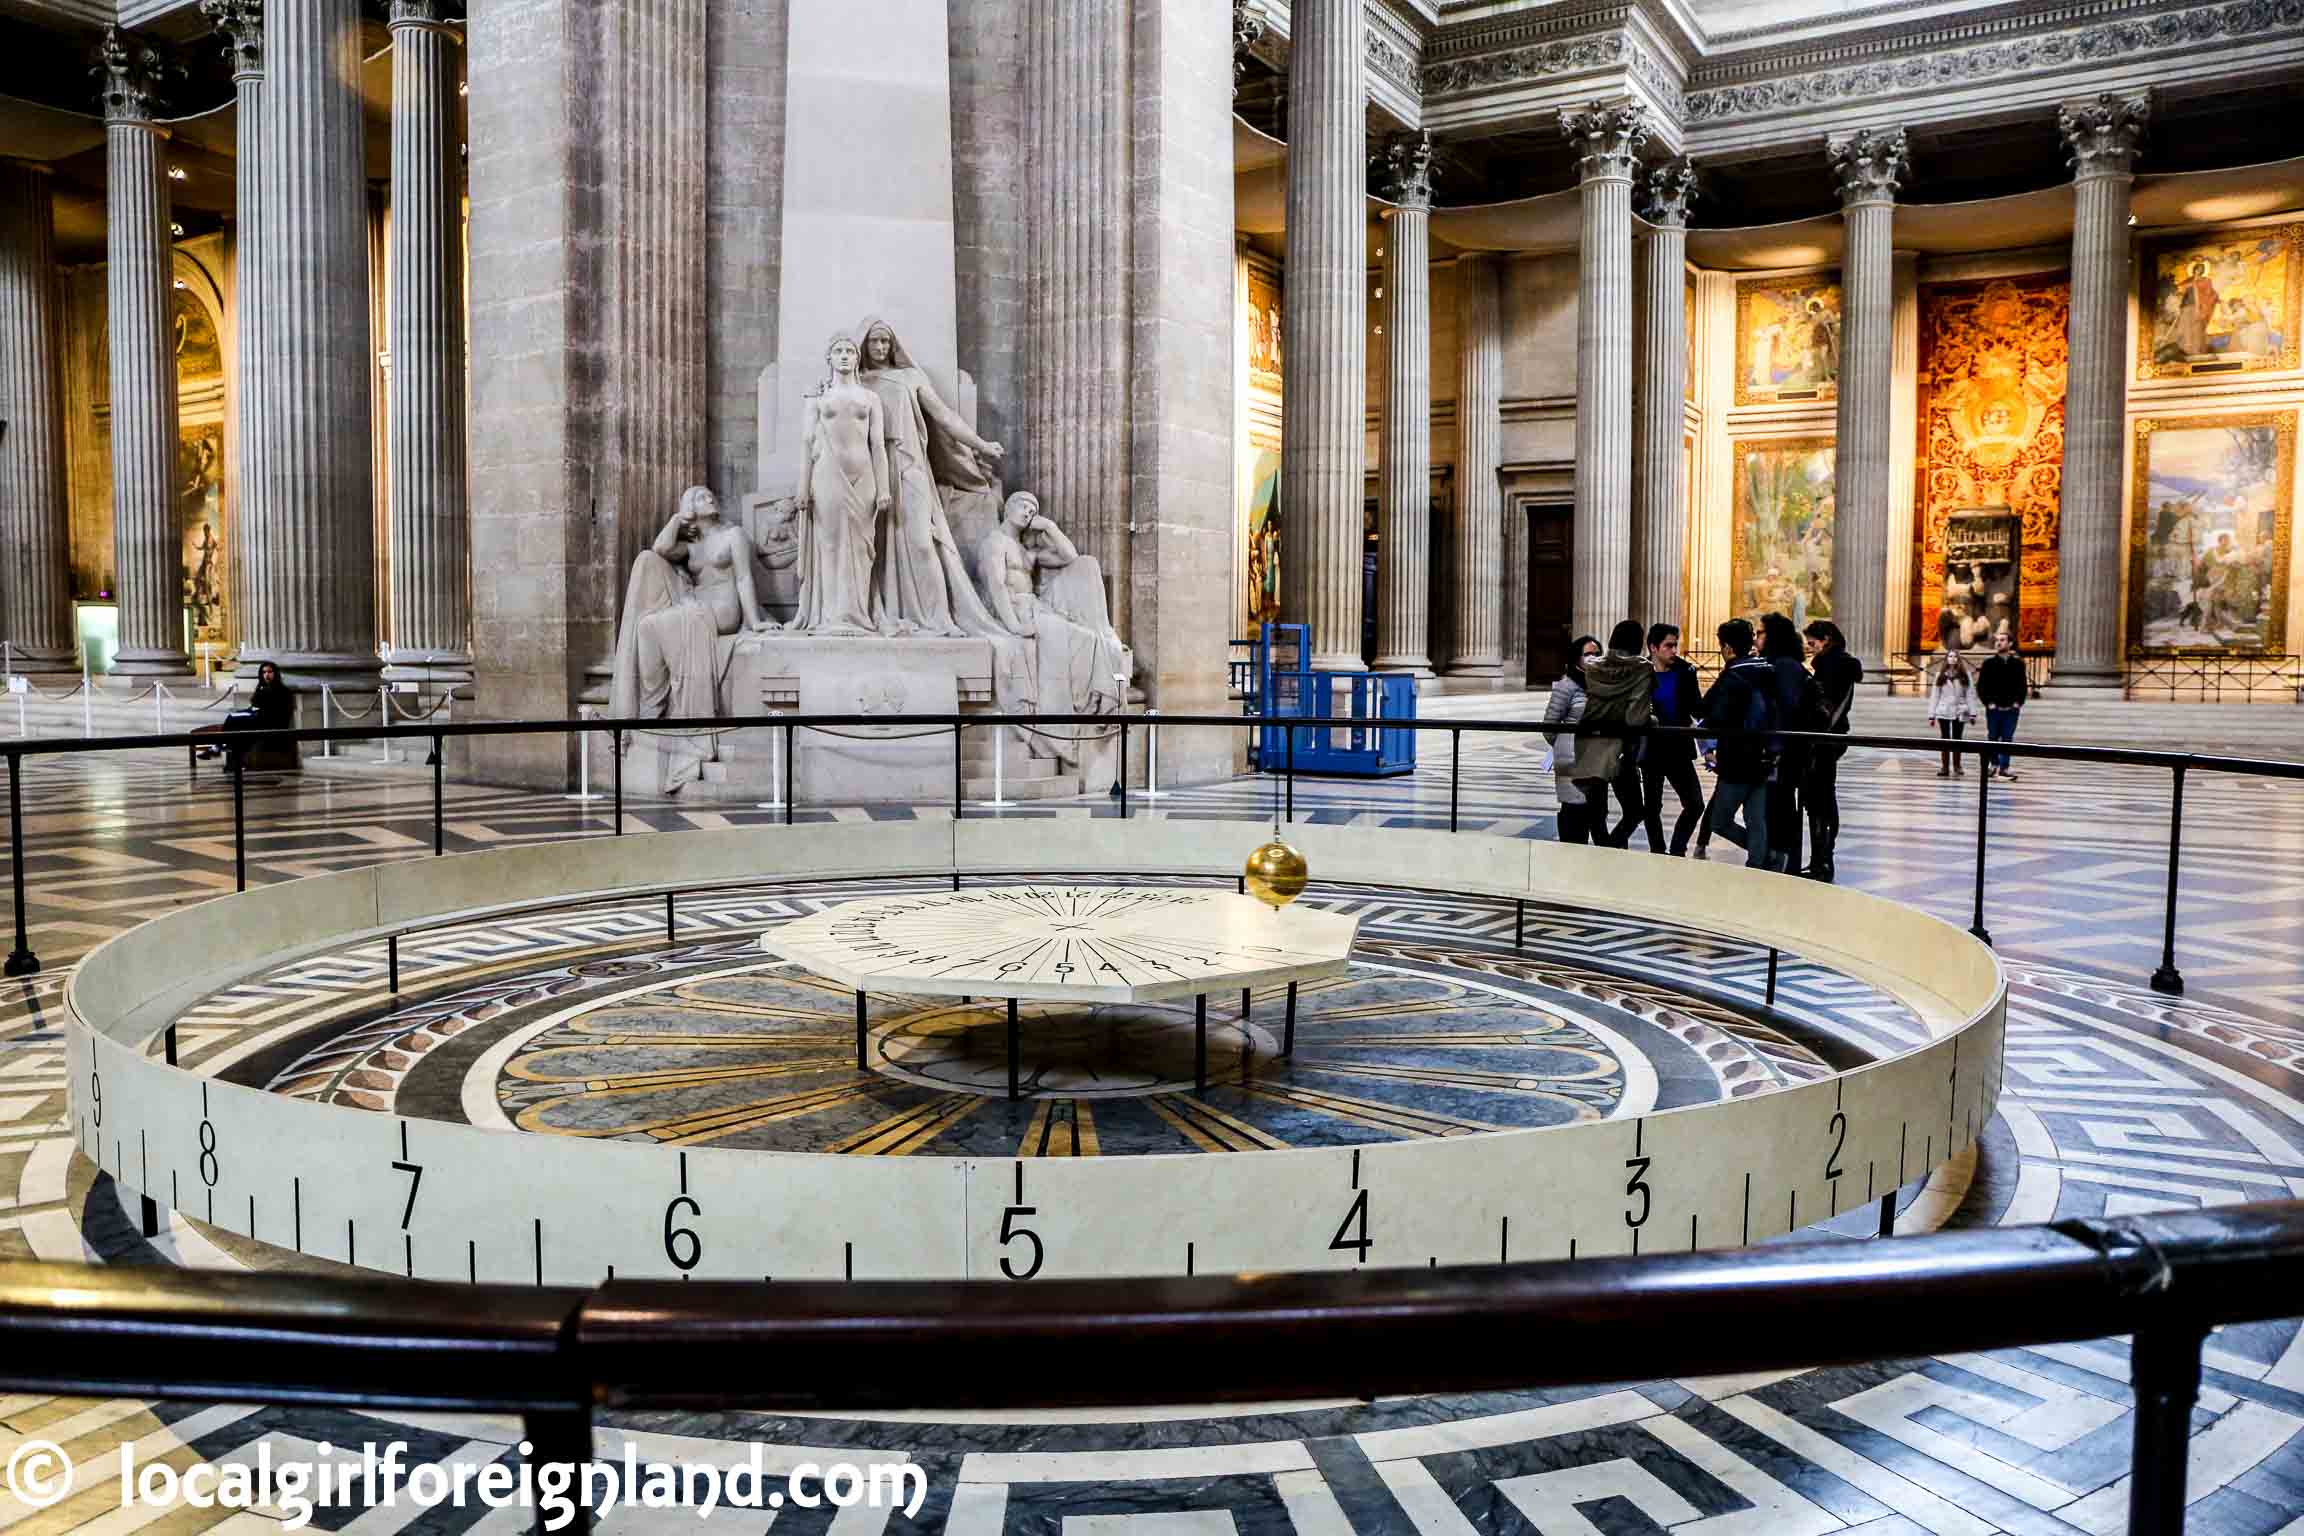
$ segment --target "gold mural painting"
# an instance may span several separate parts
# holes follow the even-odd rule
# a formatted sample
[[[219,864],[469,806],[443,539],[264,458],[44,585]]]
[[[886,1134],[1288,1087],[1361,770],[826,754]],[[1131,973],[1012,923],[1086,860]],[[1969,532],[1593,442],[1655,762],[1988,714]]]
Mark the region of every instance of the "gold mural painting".
[[[1733,448],[1734,495],[1731,546],[1731,611],[1753,621],[1770,611],[1785,613],[1797,625],[1833,616],[1831,557],[1836,504],[1834,439],[1827,437],[1738,441]]]
[[[1276,275],[1249,263],[1246,275],[1246,336],[1250,385],[1276,394],[1282,389],[1282,293]]]
[[[1842,287],[1835,274],[1802,278],[1750,280],[1736,285],[1735,404],[1835,400],[1841,349]]]
[[[1249,479],[1250,493],[1247,541],[1245,611],[1251,625],[1278,620],[1280,613],[1281,508],[1278,500],[1281,456],[1277,444],[1258,441]]]
[[[193,622],[195,643],[223,643],[226,629],[226,595],[222,505],[223,431],[221,424],[211,423],[180,428],[177,470],[177,498],[183,537],[183,604]]]
[[[2285,641],[2296,441],[2295,412],[2284,410],[2138,420],[2135,429],[2128,616],[2129,644],[2157,654],[2265,655],[2282,653]]]
[[[2299,319],[2304,307],[2304,223],[2197,232],[2143,243],[2138,335],[2139,378],[2200,376],[2294,369],[2299,365]]]
[[[1911,642],[1918,649],[1938,645],[1947,580],[1946,527],[1953,512],[2004,507],[2021,523],[2022,556],[2017,596],[2019,642],[2026,647],[2052,647],[2056,632],[2058,551],[2070,285],[2063,273],[1924,285],[1919,298],[1918,463]]]

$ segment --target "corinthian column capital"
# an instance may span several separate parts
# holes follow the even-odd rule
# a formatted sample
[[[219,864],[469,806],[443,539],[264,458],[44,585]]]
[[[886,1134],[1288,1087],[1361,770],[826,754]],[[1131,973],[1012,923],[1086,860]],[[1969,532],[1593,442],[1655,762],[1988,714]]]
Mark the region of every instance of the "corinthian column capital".
[[[2147,130],[2152,102],[2149,90],[2122,93],[2103,92],[2091,100],[2068,103],[2059,108],[2058,127],[2065,142],[2076,180],[2100,176],[2128,176]]]
[[[162,107],[160,91],[168,66],[160,51],[121,32],[116,26],[107,29],[99,49],[98,64],[91,72],[99,79],[104,120],[108,123],[152,123]]]
[[[1267,26],[1263,19],[1252,12],[1247,0],[1232,0],[1233,65],[1234,84],[1236,90],[1245,74],[1247,60],[1255,46],[1265,37]]]
[[[1650,169],[1646,178],[1643,201],[1643,216],[1653,225],[1684,229],[1689,210],[1696,197],[1696,175],[1692,162],[1683,158],[1665,162]]]
[[[200,0],[199,9],[215,28],[233,61],[235,78],[262,75],[263,0]]]
[[[1639,152],[1649,136],[1646,108],[1637,102],[1595,102],[1584,108],[1561,108],[1561,128],[1578,153],[1580,178],[1585,181],[1608,179],[1631,181]]]
[[[1404,207],[1425,209],[1430,207],[1433,173],[1434,144],[1428,132],[1396,134],[1386,145],[1378,161],[1378,171],[1388,199]]]
[[[407,25],[428,26],[441,26],[445,20],[442,0],[391,0],[389,11],[389,24],[394,27]]]
[[[1827,153],[1845,208],[1866,203],[1893,202],[1902,180],[1909,172],[1905,134],[1902,129],[1862,130],[1843,135],[1835,135],[1827,140]]]

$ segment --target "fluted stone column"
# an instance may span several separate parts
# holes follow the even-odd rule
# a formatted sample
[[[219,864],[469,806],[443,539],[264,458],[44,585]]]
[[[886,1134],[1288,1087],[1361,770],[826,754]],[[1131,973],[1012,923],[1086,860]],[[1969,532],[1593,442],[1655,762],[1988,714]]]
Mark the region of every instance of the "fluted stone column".
[[[1632,532],[1632,614],[1644,622],[1686,624],[1684,584],[1688,514],[1684,438],[1688,340],[1684,299],[1687,212],[1694,195],[1694,169],[1684,160],[1651,169],[1646,182],[1645,215],[1651,227],[1644,249],[1639,369],[1635,381],[1635,467]]]
[[[1452,553],[1454,610],[1451,615],[1449,677],[1495,678],[1504,674],[1503,590],[1513,573],[1506,567],[1500,468],[1501,464],[1500,402],[1502,349],[1498,261],[1493,255],[1465,254],[1456,262],[1457,320],[1460,361],[1455,414],[1458,440],[1456,541]]]
[[[2132,167],[2150,116],[2148,94],[2108,94],[2063,108],[2058,119],[2074,168],[2076,207],[2071,249],[2071,288],[2054,683],[2059,687],[2115,688],[2121,681],[2120,573],[2123,558],[2121,476],[2123,454]]]
[[[1834,620],[1869,676],[1884,677],[1886,585],[1890,511],[1893,321],[1893,242],[1895,195],[1906,170],[1905,140],[1902,131],[1863,131],[1831,139],[1826,147],[1843,201],[1845,236],[1842,272],[1844,311],[1836,425],[1835,525],[1832,558]]]
[[[1630,615],[1632,556],[1632,176],[1647,133],[1644,108],[1635,103],[1595,103],[1588,108],[1562,110],[1562,128],[1580,157],[1581,226],[1577,332],[1572,629],[1605,635],[1612,624]]]
[[[264,19],[266,77],[261,150],[261,266],[270,308],[260,336],[263,412],[253,419],[255,506],[242,520],[245,576],[240,655],[244,673],[272,659],[292,685],[368,688],[376,681],[368,238],[361,105],[360,0],[299,0],[271,7]]]
[[[1430,550],[1430,380],[1429,221],[1433,148],[1429,134],[1402,135],[1387,146],[1384,167],[1389,196],[1396,204],[1385,246],[1384,333],[1387,368],[1382,420],[1376,668],[1431,676],[1428,633],[1431,581]]]
[[[161,146],[169,134],[155,120],[159,56],[110,29],[102,53],[107,151],[107,288],[115,577],[120,623],[114,670],[127,675],[166,676],[190,673],[182,626],[182,533],[175,491],[178,420],[174,350],[169,199]]]
[[[1356,671],[1361,665],[1366,306],[1365,99],[1366,20],[1360,0],[1298,0],[1291,13],[1283,337],[1289,375],[1283,401],[1281,496],[1287,541],[1282,557],[1284,616],[1310,626],[1311,667]]]
[[[68,575],[69,522],[66,488],[52,195],[48,168],[0,159],[0,418],[9,424],[0,436],[0,549],[0,636],[9,642],[8,666],[15,672],[32,674],[76,671]]]
[[[227,465],[235,503],[234,532],[230,554],[230,597],[236,615],[248,586],[245,529],[264,518],[259,508],[264,478],[258,470],[259,424],[265,416],[262,335],[272,304],[264,273],[263,196],[263,0],[200,0],[200,10],[212,22],[233,63],[236,105],[234,288],[235,360],[232,449]]]
[[[1010,467],[1008,483],[1032,489],[1063,519],[1082,552],[1096,556],[1110,585],[1114,623],[1126,634],[1129,591],[1130,267],[1131,190],[1128,49],[1130,6],[1123,0],[1043,0],[1024,29],[1027,81],[1023,110],[1032,152],[1026,161],[1029,245],[1024,452]]]
[[[459,146],[455,108],[454,34],[441,23],[438,0],[395,0],[391,18],[393,49],[392,173],[388,300],[390,502],[392,613],[388,676],[456,681],[470,677],[467,483]]]

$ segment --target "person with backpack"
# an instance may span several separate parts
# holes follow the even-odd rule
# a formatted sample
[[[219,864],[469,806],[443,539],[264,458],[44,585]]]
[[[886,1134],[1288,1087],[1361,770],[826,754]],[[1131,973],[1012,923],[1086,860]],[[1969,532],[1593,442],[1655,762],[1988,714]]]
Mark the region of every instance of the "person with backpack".
[[[1629,618],[1613,626],[1605,655],[1584,661],[1587,702],[1583,718],[1585,725],[1620,734],[1649,723],[1654,670],[1643,655],[1643,629]],[[1642,800],[1636,764],[1640,743],[1621,734],[1587,735],[1577,741],[1577,775],[1590,807],[1594,842],[1624,848],[1641,815]],[[1623,812],[1613,829],[1608,822],[1608,796],[1612,791]]]
[[[1848,652],[1842,631],[1831,620],[1812,620],[1802,631],[1809,648],[1810,666],[1826,710],[1825,731],[1843,736],[1849,732],[1853,697],[1863,675],[1862,663]],[[1837,765],[1848,749],[1842,745],[1819,746],[1812,751],[1804,791],[1810,837],[1810,861],[1802,875],[1829,883],[1835,878],[1834,857],[1838,835]]]
[[[1770,611],[1761,621],[1760,654],[1775,674],[1778,726],[1785,732],[1818,732],[1824,728],[1827,716],[1817,683],[1804,666],[1805,649],[1799,633],[1787,615]],[[1775,868],[1788,872],[1800,867],[1802,828],[1801,790],[1813,756],[1810,742],[1794,736],[1776,740],[1776,769],[1769,794],[1768,810],[1770,854]]]
[[[1660,733],[1645,740],[1641,768],[1643,784],[1643,819],[1650,851],[1685,857],[1692,832],[1701,824],[1706,802],[1701,783],[1695,770],[1696,746],[1692,737]],[[1678,653],[1681,632],[1677,625],[1653,623],[1646,635],[1652,675],[1651,724],[1682,728],[1694,726],[1703,688],[1695,668]],[[1669,782],[1680,807],[1668,847],[1662,832],[1661,819],[1663,791]]]
[[[1777,729],[1775,669],[1754,655],[1754,630],[1747,619],[1733,618],[1719,625],[1716,636],[1728,661],[1703,699],[1700,716],[1706,729],[1723,732],[1705,758],[1718,777],[1706,824],[1714,834],[1746,850],[1748,867],[1769,868],[1768,799],[1773,762],[1767,734]],[[1745,813],[1742,827],[1735,823],[1738,809]]]

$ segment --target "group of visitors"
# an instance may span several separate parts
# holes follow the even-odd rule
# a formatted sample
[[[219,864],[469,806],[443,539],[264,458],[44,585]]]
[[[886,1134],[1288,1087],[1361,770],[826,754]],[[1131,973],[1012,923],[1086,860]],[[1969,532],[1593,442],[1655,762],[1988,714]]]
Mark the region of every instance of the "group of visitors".
[[[1628,848],[1634,828],[1645,829],[1649,851],[1676,856],[1703,855],[1713,835],[1746,851],[1746,864],[1831,881],[1838,832],[1837,765],[1844,750],[1777,733],[1848,731],[1850,707],[1863,671],[1834,623],[1816,619],[1801,632],[1783,613],[1768,613],[1758,628],[1738,617],[1716,631],[1727,664],[1707,691],[1680,650],[1678,626],[1621,621],[1603,646],[1594,636],[1579,637],[1546,705],[1545,723],[1613,727],[1626,735],[1549,733],[1560,806],[1557,828],[1562,841]],[[1663,791],[1669,785],[1680,806],[1669,842],[1661,827]],[[1694,766],[1698,756],[1717,779],[1708,804]],[[1611,825],[1610,798],[1623,812]],[[1804,819],[1809,859],[1801,862]],[[1681,727],[1649,734],[1634,727]],[[1688,727],[1724,733],[1707,739]]]
[[[2012,742],[2028,688],[2026,669],[2011,635],[2003,630],[1994,636],[1994,652],[1979,665],[1971,666],[1959,646],[1948,643],[1940,651],[1928,680],[1929,716],[1946,742],[1963,739],[1967,725],[1975,722],[1978,704],[1982,704],[1989,743]],[[1986,752],[1982,763],[1985,778],[2017,779],[2007,752]],[[1937,777],[1964,777],[1965,756],[1947,751],[1943,753]]]

